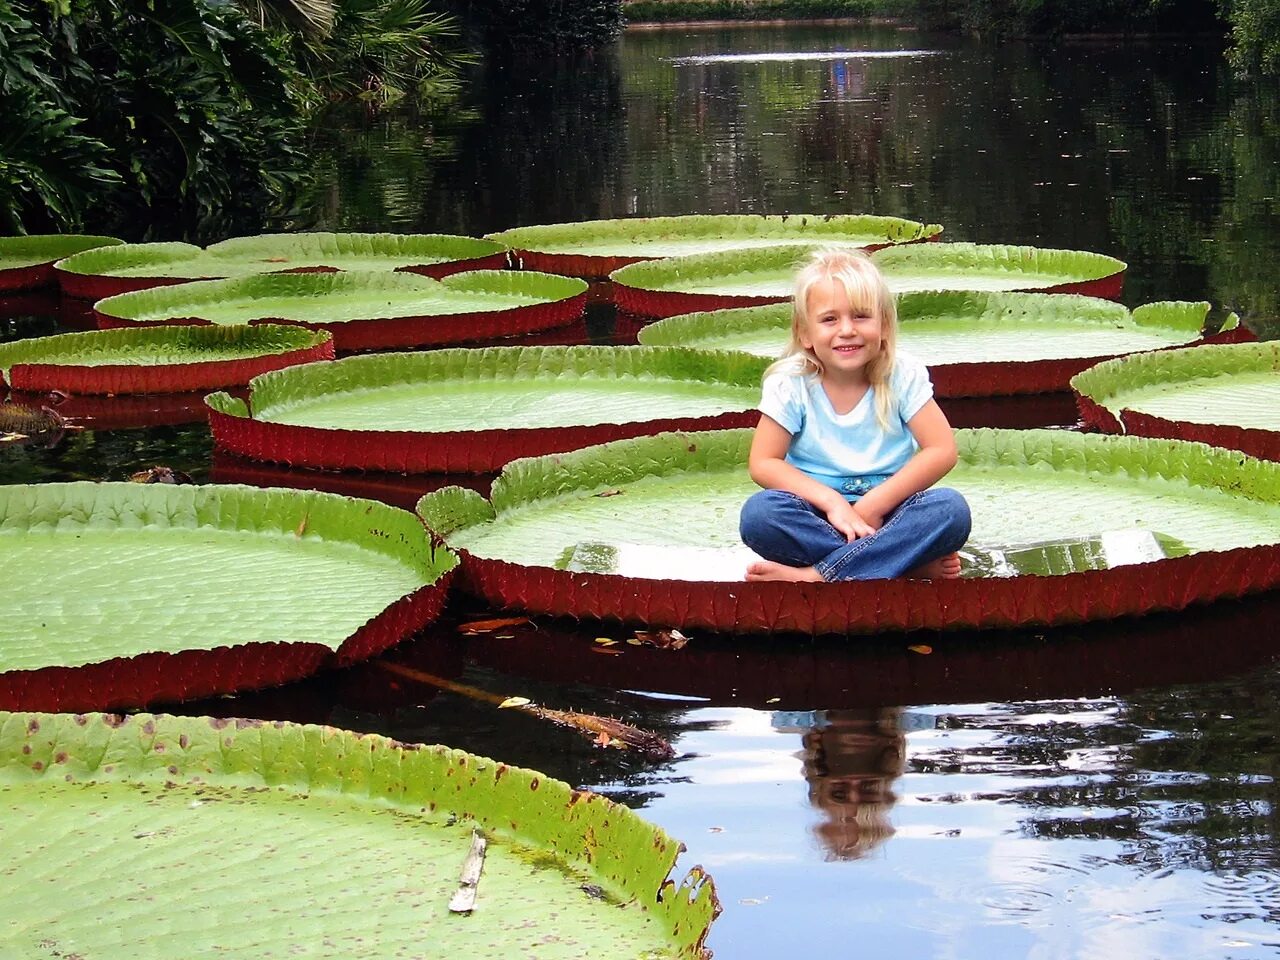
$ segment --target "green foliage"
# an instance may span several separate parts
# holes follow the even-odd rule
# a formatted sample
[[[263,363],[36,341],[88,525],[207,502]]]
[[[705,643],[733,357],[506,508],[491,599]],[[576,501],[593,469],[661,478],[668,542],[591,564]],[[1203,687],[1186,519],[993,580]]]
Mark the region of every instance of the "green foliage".
[[[541,53],[593,49],[615,40],[624,24],[621,0],[462,0],[463,18],[481,37],[486,48],[493,53],[531,58]]]
[[[1232,45],[1227,56],[1233,65],[1242,72],[1259,71],[1270,74],[1280,73],[1280,0],[1220,0],[1222,14],[1230,22]]]
[[[267,35],[236,8],[209,0],[161,0],[152,5],[123,0],[72,0],[61,11],[40,0],[30,3],[0,0],[0,42],[6,50],[1,86],[7,122],[0,143],[0,212],[13,230],[42,223],[75,229],[88,219],[102,225],[149,223],[159,229],[207,234],[260,223],[264,212],[290,193],[300,176],[301,157],[294,146],[302,134],[298,105],[289,94],[293,71]]]
[[[298,63],[313,86],[312,95],[321,100],[355,99],[384,105],[405,98],[423,100],[447,97],[458,90],[458,70],[474,58],[451,47],[460,30],[455,18],[434,12],[427,0],[341,0],[335,11],[332,33],[321,41],[300,37],[296,46]]]

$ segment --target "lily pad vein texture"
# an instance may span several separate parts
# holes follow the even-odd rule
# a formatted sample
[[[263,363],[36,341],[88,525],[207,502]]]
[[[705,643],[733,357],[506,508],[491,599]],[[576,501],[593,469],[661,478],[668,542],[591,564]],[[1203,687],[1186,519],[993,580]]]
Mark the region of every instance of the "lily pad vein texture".
[[[39,288],[56,283],[53,264],[63,258],[84,251],[101,247],[120,245],[121,239],[106,236],[69,234],[65,235],[33,235],[9,237],[0,237],[0,294]]]
[[[1132,311],[1111,301],[1068,294],[945,292],[901,293],[897,298],[900,344],[928,365],[936,394],[941,397],[995,396],[1068,390],[1070,377],[1101,360],[1130,352],[1165,349],[1202,341],[1200,336],[1210,305],[1205,302],[1159,302]],[[696,313],[667,318],[641,328],[637,337],[642,344],[743,352],[766,358],[778,358],[790,333],[791,305],[779,304]],[[1237,336],[1235,326],[1217,336]]]
[[[828,216],[806,215],[774,216],[734,215],[684,216],[616,219],[519,227],[486,236],[511,247],[523,267],[600,280],[627,264],[644,260],[782,244],[837,243],[871,250],[892,244],[935,239],[941,234],[941,226],[892,217],[864,215]]]
[[[181,242],[126,244],[109,252],[98,250],[65,258],[55,265],[63,294],[83,299],[95,300],[125,292],[187,281],[297,271],[339,271],[362,270],[408,271],[438,278],[467,270],[505,267],[507,258],[506,247],[492,241],[461,236],[424,234],[348,233],[319,232],[263,235],[230,239],[205,248]]]
[[[704,958],[707,931],[718,909],[712,880],[698,869],[673,879],[680,843],[625,808],[537,773],[444,747],[408,745],[325,727],[197,717],[0,713],[0,816],[8,841],[0,849],[0,955],[11,957],[239,958],[281,956],[509,960],[513,958]],[[446,909],[475,829],[489,840],[475,911],[461,918]]]
[[[450,349],[418,353],[350,357],[331,364],[300,367],[254,378],[248,403],[223,393],[207,398],[215,445],[249,458],[327,469],[360,469],[399,472],[489,472],[518,457],[557,453],[610,440],[671,430],[754,424],[764,361],[747,355],[662,347],[552,346]]]
[[[71,333],[0,344],[0,387],[6,383],[15,390],[32,392],[57,390],[69,394],[133,394],[185,392],[246,385],[253,376],[290,365],[333,359],[335,353],[330,333],[280,325],[259,325],[251,327],[170,326]]]
[[[1081,294],[1116,299],[1121,292],[1126,263],[1111,257],[1091,252],[1006,245],[983,245],[968,243],[927,243],[890,246],[870,254],[896,294],[932,290],[1016,291]],[[689,312],[781,302],[789,298],[795,271],[816,247],[785,246],[729,251],[632,264],[613,272],[614,297],[621,310],[641,316],[666,317]]]
[[[288,322],[333,333],[338,351],[434,345],[514,335],[563,326],[583,315],[587,286],[582,280],[526,271],[475,270],[436,279],[404,273],[368,272],[274,274],[205,281],[138,291],[107,298],[94,305],[99,327],[178,323],[240,325],[261,322]]]
[[[626,622],[747,632],[864,633],[886,630],[1011,627],[1105,619],[1269,589],[1280,583],[1280,466],[1198,444],[1044,431],[957,430],[961,463],[944,481],[964,493],[975,513],[971,544],[997,548],[1117,531],[1147,531],[1182,541],[1190,554],[1150,563],[1058,575],[948,581],[889,580],[812,584],[740,582],[737,567],[717,581],[666,580],[659,566],[646,577],[561,570],[575,550],[590,544],[670,551],[674,562],[684,551],[738,557],[737,518],[741,505],[755,489],[744,468],[752,431],[728,430],[624,440],[563,455],[515,461],[494,482],[490,501],[457,487],[424,496],[418,508],[428,526],[463,554],[459,585],[499,607]]]
[[[1280,460],[1280,341],[1207,346],[1166,354],[1137,355],[1103,363],[1079,374],[1071,382],[1084,421],[1097,429],[1146,436],[1193,440],[1233,449],[1268,460]]]
[[[438,611],[455,557],[432,545],[413,514],[380,503],[311,492],[228,486],[58,483],[0,486],[0,607],[7,612],[0,630],[0,708],[93,709],[181,699],[276,683],[371,656],[431,621]]]

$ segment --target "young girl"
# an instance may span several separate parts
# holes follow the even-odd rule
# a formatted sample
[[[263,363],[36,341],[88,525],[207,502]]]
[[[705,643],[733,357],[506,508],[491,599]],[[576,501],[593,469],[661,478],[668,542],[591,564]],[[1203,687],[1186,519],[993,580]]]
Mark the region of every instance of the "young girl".
[[[949,423],[934,399],[926,367],[917,360],[896,350],[896,305],[879,269],[861,252],[830,249],[817,251],[796,275],[791,336],[785,356],[766,371],[758,423],[749,456],[750,475],[764,490],[751,496],[741,511],[740,532],[745,544],[765,559],[748,566],[747,580],[826,581],[899,577],[952,578],[960,576],[958,550],[969,536],[970,508],[957,491],[932,486],[956,465],[957,450]]]

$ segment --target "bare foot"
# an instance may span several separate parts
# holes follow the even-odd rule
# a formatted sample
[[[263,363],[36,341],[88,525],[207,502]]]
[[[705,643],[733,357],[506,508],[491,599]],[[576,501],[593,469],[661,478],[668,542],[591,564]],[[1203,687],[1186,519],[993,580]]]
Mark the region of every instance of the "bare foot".
[[[822,582],[822,577],[813,566],[803,568],[793,567],[770,561],[763,560],[749,564],[746,574],[746,581],[764,581],[775,580],[799,582]]]
[[[957,553],[953,553],[921,565],[905,574],[908,578],[921,579],[955,579],[960,577],[961,571],[961,563]]]

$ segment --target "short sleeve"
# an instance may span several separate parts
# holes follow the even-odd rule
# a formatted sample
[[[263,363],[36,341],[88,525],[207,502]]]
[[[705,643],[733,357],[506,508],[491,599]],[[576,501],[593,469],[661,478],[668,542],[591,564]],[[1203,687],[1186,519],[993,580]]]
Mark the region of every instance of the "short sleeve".
[[[764,380],[759,410],[777,423],[793,436],[800,431],[804,423],[804,408],[797,390],[799,378],[785,373],[773,373]]]
[[[920,411],[933,397],[933,388],[927,367],[916,358],[900,352],[895,359],[894,370],[892,380],[901,420],[906,423]]]

